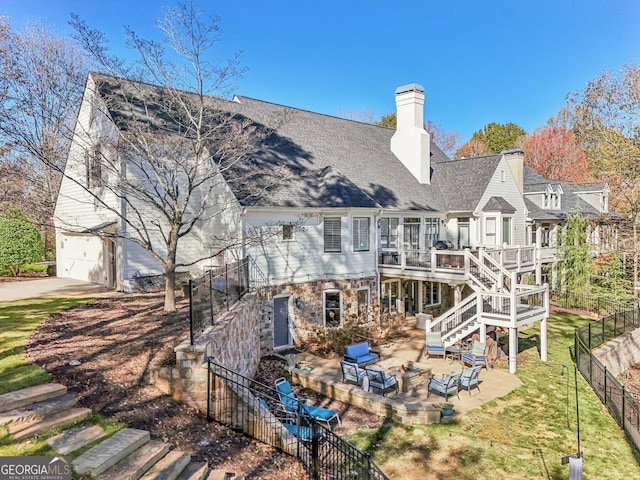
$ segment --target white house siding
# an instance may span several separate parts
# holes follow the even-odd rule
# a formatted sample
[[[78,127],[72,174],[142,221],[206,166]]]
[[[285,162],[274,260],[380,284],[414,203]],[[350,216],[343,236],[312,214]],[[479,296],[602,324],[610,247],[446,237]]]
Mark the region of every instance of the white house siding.
[[[476,214],[481,217],[493,216],[491,212],[483,212],[483,208],[491,197],[502,197],[511,205],[515,208],[516,212],[512,215],[512,239],[511,244],[523,246],[526,245],[526,209],[523,198],[518,188],[514,178],[504,158],[503,158],[498,165],[485,191],[480,200],[476,209]],[[497,224],[497,244],[502,245],[502,216],[498,213]],[[484,241],[484,236],[485,224],[483,220],[480,224],[480,244],[482,245]],[[502,181],[502,171],[504,171],[505,181]]]
[[[91,132],[101,131],[108,138],[113,136],[113,131],[103,117],[94,115],[91,120],[92,101],[90,89],[87,89],[79,113],[73,139],[65,168],[65,176],[62,180],[54,214],[54,222],[56,229],[56,250],[57,272],[59,276],[100,283],[107,277],[104,267],[104,243],[101,238],[86,234],[82,236],[73,236],[65,233],[72,232],[81,232],[117,219],[116,216],[100,206],[82,186],[66,177],[76,178],[83,185],[86,181],[85,151],[90,145],[89,136]],[[102,194],[105,202],[115,202],[115,197],[97,188],[95,192]]]
[[[306,214],[291,212],[260,211],[254,210],[247,213],[243,218],[243,229],[245,233],[253,229],[260,229],[262,241],[246,246],[246,253],[253,257],[257,265],[272,285],[305,282],[318,279],[327,279],[340,278],[344,279],[368,277],[376,274],[376,228],[374,215],[369,212],[361,213],[354,211],[339,213],[310,213]],[[340,217],[342,237],[341,253],[324,253],[324,216],[331,217]],[[371,248],[365,252],[354,252],[352,241],[352,222],[354,217],[370,217],[369,243]],[[282,240],[282,224],[294,224],[294,240]]]

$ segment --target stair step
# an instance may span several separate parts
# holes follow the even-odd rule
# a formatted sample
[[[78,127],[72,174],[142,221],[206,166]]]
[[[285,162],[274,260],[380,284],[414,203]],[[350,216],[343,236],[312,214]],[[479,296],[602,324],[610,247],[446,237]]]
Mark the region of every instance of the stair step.
[[[42,384],[11,392],[0,395],[0,412],[4,412],[22,407],[23,406],[66,394],[68,389],[63,385],[51,383],[49,384]]]
[[[72,461],[74,469],[78,474],[89,474],[93,476],[98,476],[123,459],[149,441],[150,435],[148,431],[129,428],[126,428],[117,432],[109,438],[95,446]]]
[[[11,425],[7,428],[15,440],[22,440],[39,434],[50,428],[64,425],[73,422],[77,422],[85,419],[92,413],[91,409],[83,408],[72,408],[64,411],[55,413],[42,419],[37,419],[27,423],[20,423]]]
[[[206,480],[234,480],[241,477],[236,477],[235,473],[220,469],[212,470]]]
[[[42,418],[53,413],[58,412],[73,407],[77,404],[78,400],[77,395],[68,393],[60,396],[47,399],[39,402],[33,403],[4,412],[0,413],[0,425],[8,425],[18,423],[25,423],[29,421]]]
[[[128,456],[111,467],[98,477],[99,480],[137,480],[143,475],[164,456],[169,452],[169,444],[163,442],[152,440],[133,452]]]
[[[208,464],[205,462],[195,462],[191,461],[187,466],[179,475],[176,480],[204,480],[207,476],[209,472]]]
[[[191,455],[186,452],[175,450],[171,451],[157,463],[140,479],[143,480],[176,480],[179,475],[189,463],[191,459]]]
[[[98,439],[106,433],[100,425],[81,425],[46,440],[47,443],[57,452],[63,455],[66,455]]]

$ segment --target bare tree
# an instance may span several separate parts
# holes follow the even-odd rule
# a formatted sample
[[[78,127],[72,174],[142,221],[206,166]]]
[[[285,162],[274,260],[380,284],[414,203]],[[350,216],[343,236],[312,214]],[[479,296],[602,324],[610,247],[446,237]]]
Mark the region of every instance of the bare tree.
[[[0,56],[0,91],[4,94],[0,100],[0,138],[6,150],[1,160],[5,169],[10,169],[16,176],[16,187],[23,180],[29,183],[29,188],[24,188],[20,205],[33,221],[41,226],[43,233],[50,226],[61,177],[60,172],[64,164],[70,141],[70,131],[74,121],[86,74],[85,62],[82,53],[68,41],[56,35],[41,24],[31,24],[18,33],[13,33],[5,19],[0,19]]]
[[[209,51],[219,40],[221,34],[216,17],[205,17],[188,2],[166,12],[156,25],[164,35],[164,44],[142,39],[127,28],[128,44],[140,57],[132,66],[108,54],[103,33],[89,28],[75,15],[72,23],[81,44],[111,75],[91,74],[96,97],[95,110],[115,124],[114,135],[97,138],[90,128],[78,144],[92,163],[87,184],[68,178],[83,188],[89,199],[118,219],[122,227],[110,235],[139,245],[162,267],[165,279],[165,311],[175,310],[175,274],[223,250],[239,246],[243,240],[237,228],[241,204],[249,198],[261,195],[272,181],[277,181],[287,175],[286,169],[271,169],[267,181],[252,162],[252,155],[271,134],[271,130],[233,111],[233,103],[219,98],[228,94],[244,71],[238,54],[222,64],[208,59]],[[186,255],[179,247],[188,238],[217,247],[217,251],[204,250]],[[177,65],[169,58],[179,58]]]

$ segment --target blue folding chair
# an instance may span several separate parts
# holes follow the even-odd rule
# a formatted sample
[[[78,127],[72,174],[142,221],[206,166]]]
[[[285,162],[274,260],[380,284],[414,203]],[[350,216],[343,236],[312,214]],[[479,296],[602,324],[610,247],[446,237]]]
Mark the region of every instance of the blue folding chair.
[[[304,442],[311,442],[313,438],[313,428],[306,426],[299,426],[291,421],[295,421],[295,416],[291,417],[291,414],[289,414],[284,418],[277,418],[280,416],[276,413],[272,412],[265,400],[261,398],[259,398],[260,405],[264,407],[268,411],[274,414],[274,415],[282,424],[289,433]],[[320,436],[323,436],[322,432],[320,432]]]
[[[317,421],[321,421],[327,423],[328,427],[331,428],[331,421],[336,420],[338,425],[342,425],[341,424],[338,414],[335,410],[304,404],[299,402],[293,392],[291,385],[283,376],[275,380],[275,385],[281,402],[287,411],[293,413],[297,413],[299,408],[305,413]]]

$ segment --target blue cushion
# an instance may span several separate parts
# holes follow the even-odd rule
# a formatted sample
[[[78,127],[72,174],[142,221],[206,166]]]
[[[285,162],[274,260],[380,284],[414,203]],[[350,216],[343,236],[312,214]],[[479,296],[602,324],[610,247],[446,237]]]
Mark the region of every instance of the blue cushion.
[[[428,351],[437,352],[444,352],[444,351],[443,347],[439,346],[427,346]]]
[[[471,354],[462,354],[462,359],[470,363],[474,363],[474,356]],[[485,359],[482,357],[475,357],[475,363],[478,364],[482,363],[483,364],[485,363]]]
[[[299,427],[296,425],[285,423],[284,426],[289,432],[291,434],[297,437],[303,441],[311,441],[313,437],[313,433],[311,428],[303,426]]]
[[[362,343],[353,344],[345,347],[345,355],[347,356],[356,358],[370,354],[369,353],[369,346],[367,342],[360,342]]]
[[[315,406],[303,405],[303,406],[306,411],[311,417],[327,421],[336,415],[336,412],[333,410]]]

